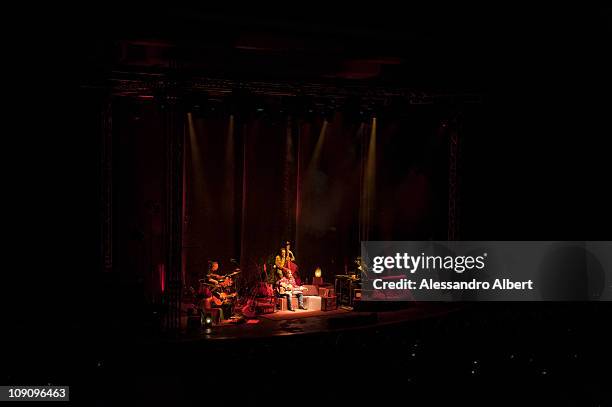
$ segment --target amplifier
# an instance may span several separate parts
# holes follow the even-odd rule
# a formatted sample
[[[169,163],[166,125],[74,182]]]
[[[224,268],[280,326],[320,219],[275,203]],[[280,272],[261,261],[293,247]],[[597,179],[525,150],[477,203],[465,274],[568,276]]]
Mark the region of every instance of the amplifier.
[[[330,287],[319,287],[318,292],[319,296],[324,297],[335,296],[335,289]]]
[[[337,298],[334,294],[334,296],[322,297],[321,300],[321,310],[324,311],[334,310],[337,309]]]
[[[275,304],[260,304],[256,306],[256,312],[262,314],[267,314],[274,313],[275,311]]]

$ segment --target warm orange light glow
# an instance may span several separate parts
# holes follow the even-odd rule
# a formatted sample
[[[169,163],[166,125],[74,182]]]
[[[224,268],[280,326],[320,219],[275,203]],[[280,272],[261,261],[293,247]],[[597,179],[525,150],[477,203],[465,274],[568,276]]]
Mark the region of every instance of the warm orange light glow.
[[[311,160],[308,166],[307,177],[313,176],[312,174],[318,167],[322,152],[326,134],[328,124],[327,120],[324,120],[317,142],[315,146]]]
[[[368,240],[368,236],[370,227],[371,213],[374,206],[376,169],[376,142],[377,120],[373,116],[371,124],[370,135],[364,162],[362,184],[361,211],[361,240]]]
[[[225,207],[227,218],[233,219],[235,206],[235,187],[236,189],[235,181],[235,144],[234,135],[235,131],[234,118],[233,114],[228,117],[225,158],[225,172],[226,176],[225,189],[223,192],[227,198],[227,203]]]

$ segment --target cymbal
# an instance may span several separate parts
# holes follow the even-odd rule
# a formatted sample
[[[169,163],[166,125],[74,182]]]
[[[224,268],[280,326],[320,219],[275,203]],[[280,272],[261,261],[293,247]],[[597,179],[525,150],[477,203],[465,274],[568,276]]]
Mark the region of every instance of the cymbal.
[[[240,271],[239,269],[225,276],[227,277],[231,277],[240,273],[241,273],[241,269]]]

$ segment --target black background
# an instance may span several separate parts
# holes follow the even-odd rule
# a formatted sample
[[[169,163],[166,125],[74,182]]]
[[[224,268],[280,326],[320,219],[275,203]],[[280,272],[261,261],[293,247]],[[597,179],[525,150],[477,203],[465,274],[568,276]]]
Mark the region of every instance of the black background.
[[[466,148],[464,175],[467,190],[462,194],[464,240],[610,240],[609,145],[610,97],[607,52],[610,48],[610,9],[532,6],[497,7],[416,7],[400,10],[392,6],[362,9],[352,5],[319,8],[305,3],[295,8],[223,7],[212,10],[220,27],[236,19],[281,36],[299,21],[303,39],[326,38],[348,32],[347,54],[355,50],[367,55],[393,54],[414,59],[405,72],[389,73],[390,84],[483,92],[486,101],[479,140]],[[160,368],[160,375],[144,369],[160,349],[143,347],[131,363],[126,356],[134,354],[129,339],[107,338],[108,329],[89,312],[96,281],[88,272],[97,267],[97,153],[95,143],[80,131],[78,87],[81,77],[104,68],[106,42],[129,35],[189,36],[193,29],[173,18],[172,9],[158,6],[131,7],[99,4],[85,8],[10,10],[19,23],[8,29],[5,65],[9,68],[5,149],[7,252],[2,295],[8,316],[5,333],[12,356],[4,366],[3,383],[76,383],[75,398],[113,400],[99,385],[135,382],[138,398],[173,401],[213,396],[207,389],[201,396],[198,376],[176,374],[178,367]],[[355,337],[323,337],[300,347],[306,360],[331,360],[321,366],[304,368],[303,377],[321,377],[322,389],[358,395],[364,386],[347,386],[375,376],[378,385],[395,384],[394,391],[411,390],[420,395],[438,394],[459,401],[476,397],[485,386],[527,403],[532,398],[563,405],[606,405],[611,395],[604,385],[610,360],[609,334],[604,331],[611,312],[608,304],[480,304],[452,318]],[[284,348],[272,341],[238,348],[231,357],[249,379],[247,398],[270,397],[275,386],[287,378],[282,368],[273,373],[262,364]],[[397,362],[378,359],[366,366],[356,365],[365,352],[374,356],[383,349],[399,349]],[[415,340],[427,348],[418,364],[409,364],[411,355],[402,351]],[[475,359],[485,364],[481,375],[473,380],[470,365]],[[99,360],[111,361],[108,374],[97,370]],[[211,10],[193,7],[188,15],[207,14]],[[516,351],[522,361],[514,366],[509,358]],[[282,67],[272,73],[280,77],[286,72]],[[300,391],[307,392],[311,385],[300,385]],[[153,386],[163,397],[151,394]],[[189,361],[184,369],[196,369]]]

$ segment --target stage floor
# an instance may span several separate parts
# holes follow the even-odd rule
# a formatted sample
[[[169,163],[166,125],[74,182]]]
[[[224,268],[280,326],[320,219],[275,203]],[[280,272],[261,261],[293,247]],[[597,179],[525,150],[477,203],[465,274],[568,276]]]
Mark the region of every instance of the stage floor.
[[[179,337],[178,341],[197,341],[242,340],[252,338],[279,337],[284,336],[318,334],[346,330],[364,329],[402,323],[441,316],[457,311],[464,307],[458,304],[420,303],[410,305],[406,308],[386,311],[361,311],[347,310],[339,308],[337,311],[321,312],[314,315],[307,311],[298,310],[294,313],[289,311],[278,311],[274,314],[262,315],[248,322],[237,324],[224,324],[214,326],[211,334],[206,334],[203,329],[187,331]],[[302,317],[300,313],[307,314]],[[271,318],[267,315],[275,315]]]

